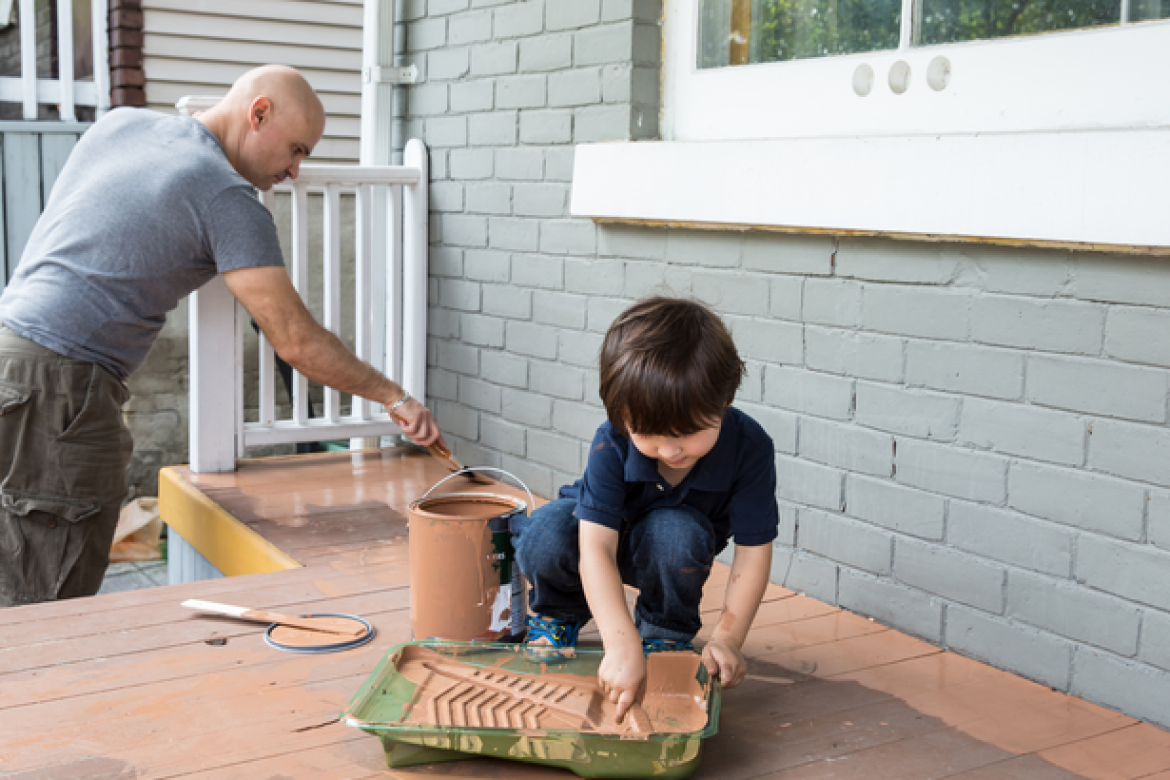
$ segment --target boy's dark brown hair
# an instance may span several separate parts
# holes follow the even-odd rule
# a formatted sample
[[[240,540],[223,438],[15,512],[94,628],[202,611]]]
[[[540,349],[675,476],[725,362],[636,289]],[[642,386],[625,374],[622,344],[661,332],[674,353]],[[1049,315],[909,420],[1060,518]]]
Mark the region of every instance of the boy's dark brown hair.
[[[607,332],[600,350],[600,395],[611,423],[622,433],[680,436],[694,433],[718,422],[735,395],[746,369],[724,324],[714,313],[697,301],[654,296],[638,302],[619,315]]]

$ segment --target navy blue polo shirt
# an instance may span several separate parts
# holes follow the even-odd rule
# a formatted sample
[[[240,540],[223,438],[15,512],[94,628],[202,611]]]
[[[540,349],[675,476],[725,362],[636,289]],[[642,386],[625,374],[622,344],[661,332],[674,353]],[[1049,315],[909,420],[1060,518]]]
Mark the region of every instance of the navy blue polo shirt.
[[[756,421],[733,407],[727,408],[716,444],[675,488],[658,473],[658,460],[646,457],[608,421],[601,425],[594,437],[585,474],[578,482],[560,488],[559,497],[577,500],[576,517],[620,531],[623,520],[634,522],[651,510],[686,505],[703,513],[712,523],[720,540],[732,537],[738,545],[755,546],[771,543],[777,536],[778,510],[775,496],[776,478],[773,442]]]

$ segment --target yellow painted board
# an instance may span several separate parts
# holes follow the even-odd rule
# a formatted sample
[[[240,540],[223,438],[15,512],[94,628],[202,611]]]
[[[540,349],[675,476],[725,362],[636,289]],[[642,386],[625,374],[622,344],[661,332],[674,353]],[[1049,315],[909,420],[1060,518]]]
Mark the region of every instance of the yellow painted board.
[[[235,576],[270,572],[299,568],[301,564],[255,532],[184,479],[172,467],[159,470],[159,507],[162,520],[226,576]]]

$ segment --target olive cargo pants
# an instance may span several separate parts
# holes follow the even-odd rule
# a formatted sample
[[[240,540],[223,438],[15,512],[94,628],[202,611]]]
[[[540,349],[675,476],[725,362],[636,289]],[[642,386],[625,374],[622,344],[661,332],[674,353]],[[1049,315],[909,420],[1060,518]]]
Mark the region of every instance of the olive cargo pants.
[[[103,580],[120,509],[127,492],[127,470],[134,445],[120,413],[130,394],[120,379],[96,364],[66,358],[0,326],[0,607],[96,594]]]

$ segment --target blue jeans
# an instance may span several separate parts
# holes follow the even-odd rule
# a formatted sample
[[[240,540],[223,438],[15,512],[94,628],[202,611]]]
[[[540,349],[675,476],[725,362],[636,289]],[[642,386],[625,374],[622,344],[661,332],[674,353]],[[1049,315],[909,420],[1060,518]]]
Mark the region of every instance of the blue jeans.
[[[642,638],[690,641],[702,627],[699,608],[703,588],[716,555],[727,542],[717,537],[710,521],[700,512],[686,505],[675,508],[653,510],[633,522],[623,522],[616,561],[623,582],[640,590],[635,610],[635,623]],[[579,571],[578,519],[574,515],[575,499],[560,499],[534,511],[530,517],[514,517],[512,521],[516,558],[521,570],[532,584],[531,611],[553,618],[583,623],[591,618]]]

